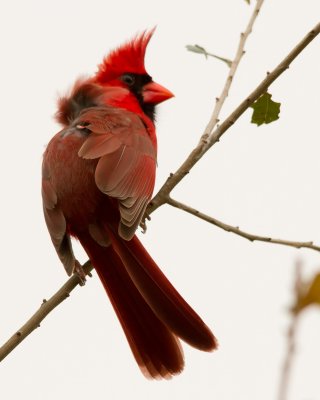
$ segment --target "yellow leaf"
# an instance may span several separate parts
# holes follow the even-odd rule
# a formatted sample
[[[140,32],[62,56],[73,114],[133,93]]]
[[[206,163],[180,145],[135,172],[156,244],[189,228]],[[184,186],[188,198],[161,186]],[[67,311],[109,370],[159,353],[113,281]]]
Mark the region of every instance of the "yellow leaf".
[[[297,301],[295,308],[298,311],[300,311],[306,307],[310,305],[320,305],[320,273],[318,273],[312,279],[304,293],[301,293],[301,295]]]

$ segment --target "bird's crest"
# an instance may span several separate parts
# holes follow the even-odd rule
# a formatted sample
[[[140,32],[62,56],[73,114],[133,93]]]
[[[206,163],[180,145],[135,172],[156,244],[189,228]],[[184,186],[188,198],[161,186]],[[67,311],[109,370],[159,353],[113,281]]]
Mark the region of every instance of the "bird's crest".
[[[155,28],[151,30],[142,32],[129,41],[109,53],[100,65],[96,76],[97,83],[104,83],[114,79],[125,73],[146,74],[144,63],[146,48],[154,32]]]

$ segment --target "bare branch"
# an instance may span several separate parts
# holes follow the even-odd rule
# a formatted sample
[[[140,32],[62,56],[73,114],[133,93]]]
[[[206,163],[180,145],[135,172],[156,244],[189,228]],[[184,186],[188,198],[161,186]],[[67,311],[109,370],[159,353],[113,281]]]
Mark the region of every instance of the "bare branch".
[[[287,353],[286,353],[281,376],[280,388],[279,389],[278,400],[287,400],[288,396],[287,395],[292,368],[295,351],[296,334],[298,325],[298,320],[299,314],[293,314],[292,318],[287,334]]]
[[[170,194],[173,189],[199,160],[219,139],[253,102],[264,93],[271,83],[275,81],[289,66],[290,64],[300,53],[320,32],[320,23],[310,32],[275,69],[260,84],[233,112],[221,125],[214,130],[218,120],[218,116],[222,106],[228,94],[233,77],[242,56],[245,42],[252,29],[253,24],[261,6],[264,0],[257,0],[257,4],[244,34],[242,34],[236,56],[233,62],[225,85],[221,95],[217,102],[211,118],[207,127],[198,145],[191,153],[175,174],[171,174],[160,190],[149,205],[146,214],[148,216],[160,206],[166,203],[184,210],[188,212],[189,207],[177,202],[169,197]],[[37,328],[45,317],[56,307],[69,296],[71,292],[77,285],[81,284],[81,280],[77,275],[73,275],[48,301],[44,301],[39,309],[0,349],[0,362],[33,331]],[[277,243],[300,248],[305,247],[320,251],[319,247],[313,245],[312,242],[291,242],[252,235],[198,212],[194,210],[193,214],[205,220],[228,231],[233,232],[250,240],[258,240],[273,243]],[[85,273],[89,274],[93,267],[88,260],[83,266]]]
[[[0,362],[17,346],[31,333],[37,328],[40,327],[40,324],[45,317],[56,307],[62,302],[67,299],[76,286],[78,286],[82,281],[78,275],[74,274],[49,300],[44,300],[40,307],[26,323],[19,329],[15,333],[9,340],[0,347]],[[82,267],[86,275],[90,275],[90,272],[93,268],[89,260]]]
[[[269,237],[256,235],[240,230],[240,228],[236,226],[229,225],[219,220],[209,216],[187,205],[182,203],[175,200],[170,197],[167,201],[167,204],[184,211],[195,216],[212,224],[228,232],[231,232],[242,237],[251,241],[257,241],[283,245],[292,247],[300,249],[301,248],[306,248],[311,249],[316,251],[320,251],[320,247],[313,244],[313,242],[301,242],[284,240],[280,239],[276,239]]]
[[[80,283],[78,276],[74,274],[58,292],[47,301],[43,303],[38,311],[0,348],[0,362],[22,341],[34,330],[39,326],[41,322],[46,316],[51,311],[59,304],[68,297],[70,292]],[[218,122],[218,116],[225,99],[226,98],[235,72],[243,54],[243,47],[247,37],[250,34],[252,27],[254,21],[264,0],[257,0],[257,5],[251,18],[245,33],[241,35],[239,47],[235,59],[232,63],[229,74],[222,93],[220,97],[217,101],[215,107],[211,120],[211,125],[209,122],[207,129],[213,129],[214,125]],[[92,267],[89,261],[85,264],[84,268],[88,268],[89,272],[92,268]],[[203,140],[199,141],[202,145]]]
[[[291,374],[296,347],[296,340],[298,324],[300,313],[300,309],[292,312],[292,318],[289,325],[287,333],[287,348],[283,364],[280,380],[279,390],[278,395],[278,400],[287,400],[288,396],[288,391]],[[301,265],[299,260],[296,265],[296,270],[295,285],[294,290],[297,303],[301,292],[302,281],[301,276]]]
[[[233,60],[227,77],[222,91],[220,95],[216,100],[216,103],[212,115],[208,124],[200,140],[199,145],[206,141],[211,135],[215,126],[219,122],[218,118],[223,105],[225,101],[228,96],[230,87],[232,83],[235,74],[240,63],[241,59],[245,52],[244,48],[246,41],[252,30],[253,25],[259,13],[264,0],[257,0],[256,5],[254,9],[248,24],[245,30],[245,32],[241,33],[239,43],[234,60]]]
[[[294,48],[272,72],[267,74],[266,78],[259,84],[255,90],[248,95],[232,113],[228,116],[224,122],[211,133],[205,132],[204,135],[209,135],[208,139],[202,139],[175,173],[170,175],[159,191],[154,197],[147,208],[146,213],[148,216],[159,207],[167,202],[169,195],[176,185],[189,173],[191,169],[200,159],[214,144],[218,142],[220,138],[237,120],[268,88],[290,65],[292,62],[320,32],[320,23],[318,23]],[[208,126],[215,125],[216,123],[216,117],[213,113],[214,122],[210,120]]]

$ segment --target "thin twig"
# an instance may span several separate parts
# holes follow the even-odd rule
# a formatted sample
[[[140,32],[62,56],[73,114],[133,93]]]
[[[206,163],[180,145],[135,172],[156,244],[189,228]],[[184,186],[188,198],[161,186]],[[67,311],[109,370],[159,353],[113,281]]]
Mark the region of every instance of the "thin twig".
[[[191,169],[200,159],[214,144],[218,142],[220,138],[237,120],[268,88],[290,65],[292,62],[307,46],[320,32],[320,23],[318,23],[294,48],[272,72],[268,73],[266,77],[257,87],[254,91],[250,93],[230,115],[226,119],[220,126],[215,129],[208,139],[200,141],[187,158],[174,174],[171,173],[159,191],[154,197],[150,203],[146,211],[146,215],[148,216],[167,201],[171,192],[178,183],[189,173]]]
[[[239,117],[268,87],[284,70],[288,68],[293,59],[319,34],[320,28],[320,22],[293,50],[279,65],[237,108],[211,135],[209,139],[201,140],[199,144],[192,152],[176,173],[170,176],[150,204],[147,210],[147,216],[161,205],[168,202],[170,193],[173,189],[212,145],[217,142],[222,135]],[[39,310],[0,348],[0,362],[34,330],[39,326],[41,322],[48,314],[52,310],[69,296],[69,294],[81,281],[77,275],[74,275],[60,288],[56,294],[42,304]],[[89,260],[83,267],[87,274],[91,271],[92,267]],[[313,243],[305,243],[305,245],[299,247],[308,247],[314,249]],[[265,241],[270,241],[268,237]]]
[[[41,307],[26,324],[11,337],[0,349],[0,361],[5,357],[27,336],[35,329],[39,326],[40,322],[44,319],[47,314],[68,296],[69,293],[64,285],[51,299],[44,303],[43,303]],[[248,26],[244,34],[241,34],[240,42],[235,59],[232,63],[224,88],[220,97],[217,101],[210,121],[206,129],[206,132],[210,133],[209,129],[212,129],[218,121],[218,116],[225,99],[227,96],[235,72],[244,53],[243,50],[246,39],[251,32],[253,23],[264,0],[258,0],[252,16],[250,19]],[[71,290],[79,283],[74,281],[75,277],[71,277],[66,284],[68,289],[70,284],[74,285]],[[201,144],[205,140],[200,140]]]
[[[292,312],[292,318],[289,325],[287,333],[287,347],[282,369],[281,373],[279,389],[278,396],[278,400],[287,400],[288,396],[289,383],[292,371],[293,363],[294,358],[296,349],[296,340],[298,324],[300,314],[299,310],[297,310]],[[296,300],[297,304],[301,291],[302,282],[301,275],[301,263],[297,261],[296,269],[295,288],[294,288]]]
[[[0,347],[0,362],[17,346],[31,333],[37,328],[40,327],[40,324],[45,317],[56,307],[63,301],[67,299],[76,286],[78,286],[82,282],[78,275],[74,274],[49,300],[44,300],[40,307],[26,323],[19,329],[15,333],[9,340]],[[93,268],[90,262],[88,260],[82,267],[86,275],[90,275],[90,272]]]
[[[306,248],[317,251],[320,251],[320,247],[313,244],[313,242],[305,242],[291,241],[279,239],[275,239],[270,237],[256,235],[243,231],[239,227],[230,225],[223,222],[217,219],[207,215],[187,205],[175,200],[170,197],[167,201],[167,204],[184,211],[210,223],[228,232],[231,232],[242,237],[251,241],[257,241],[283,245],[292,247],[297,248]]]
[[[287,336],[287,349],[281,375],[281,379],[278,396],[278,400],[287,400],[288,396],[288,392],[289,384],[295,352],[296,335],[298,324],[299,314],[294,313],[288,329]]]
[[[145,215],[149,216],[154,210],[166,202],[166,196],[168,196],[176,185],[188,174],[190,170],[199,160],[209,148],[210,141],[215,127],[219,121],[220,112],[229,92],[235,74],[244,53],[244,47],[248,37],[252,31],[253,25],[259,13],[264,0],[257,0],[257,2],[246,28],[244,32],[240,34],[240,39],[234,60],[232,61],[230,69],[226,79],[220,96],[216,98],[216,102],[210,119],[203,133],[197,146],[189,155],[185,161],[177,171],[173,174],[171,174],[163,186],[150,203],[146,211]],[[145,230],[145,223],[143,222],[144,228]]]
[[[248,37],[252,31],[253,26],[256,19],[259,13],[264,0],[257,0],[256,5],[254,9],[248,24],[244,32],[240,34],[240,39],[234,60],[232,61],[230,69],[220,96],[216,99],[216,103],[208,125],[207,125],[199,143],[200,144],[210,138],[214,128],[219,121],[218,117],[225,101],[228,96],[229,92],[233,79],[241,60],[245,52],[244,47]]]

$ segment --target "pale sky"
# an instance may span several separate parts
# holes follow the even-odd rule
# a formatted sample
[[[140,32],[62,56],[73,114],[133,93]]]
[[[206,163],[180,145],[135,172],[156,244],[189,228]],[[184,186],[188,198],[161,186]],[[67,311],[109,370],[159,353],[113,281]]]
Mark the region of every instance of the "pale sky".
[[[216,96],[220,94],[227,72],[226,64],[185,51],[186,44],[199,44],[211,52],[230,58],[234,56],[240,33],[245,28],[253,8],[243,0],[205,0],[178,2],[153,2],[145,0],[113,2],[96,0],[84,1],[13,1],[2,4],[1,39],[1,89],[2,131],[1,180],[2,184],[1,219],[0,342],[6,341],[67,278],[52,245],[43,219],[40,192],[40,175],[42,154],[48,141],[60,128],[53,119],[57,95],[65,92],[79,75],[92,74],[106,53],[141,30],[157,25],[157,30],[149,45],[146,58],[147,69],[157,82],[169,88],[177,96],[159,107],[157,128],[159,149],[156,189],[160,187],[170,172],[174,172],[197,143],[210,116]],[[166,205],[153,214],[146,235],[138,234],[148,250],[171,281],[213,330],[221,346],[216,353],[203,353],[183,344],[186,362],[185,372],[169,381],[152,382],[145,379],[137,366],[105,292],[96,275],[46,318],[39,329],[34,332],[0,364],[0,398],[5,400],[108,399],[174,399],[265,400],[276,399],[281,367],[284,355],[295,260],[301,258],[306,277],[320,269],[320,255],[316,252],[249,242]],[[199,163],[173,193],[173,197],[225,222],[253,233],[294,240],[320,242],[320,189],[318,184],[320,167],[319,96],[320,42],[318,37],[270,88],[274,100],[282,103],[280,121],[258,128],[250,123],[251,111],[247,111]],[[226,117],[287,54],[319,20],[320,1],[266,0],[246,47],[246,54],[241,64],[220,119]],[[301,320],[289,400],[319,399],[320,309],[309,309]],[[85,261],[87,257],[76,247],[80,260]]]

